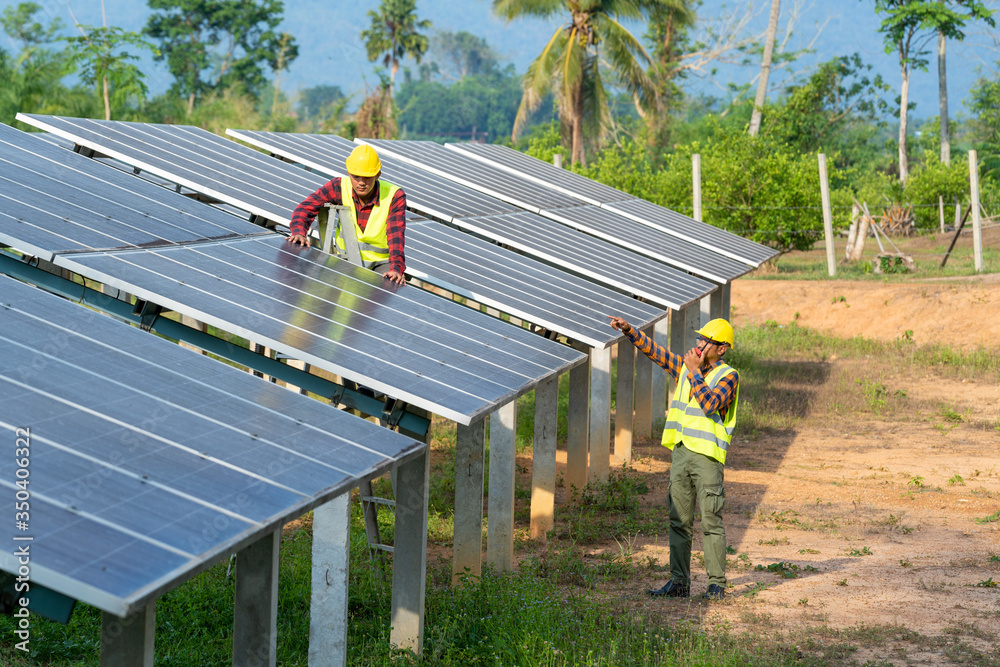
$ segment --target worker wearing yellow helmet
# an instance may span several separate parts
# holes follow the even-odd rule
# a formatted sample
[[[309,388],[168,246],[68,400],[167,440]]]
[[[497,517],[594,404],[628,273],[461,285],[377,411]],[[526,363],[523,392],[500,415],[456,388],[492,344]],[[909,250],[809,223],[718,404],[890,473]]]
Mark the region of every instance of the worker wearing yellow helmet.
[[[337,234],[337,246],[343,253],[345,246],[344,234],[355,234],[363,265],[379,272],[387,279],[399,285],[405,285],[405,224],[406,198],[403,189],[381,180],[381,161],[375,150],[367,145],[358,145],[346,160],[347,178],[335,177],[298,205],[292,217],[288,242],[309,248],[309,229],[319,210],[326,204],[345,205],[350,213],[348,221],[342,219]]]
[[[675,390],[670,402],[661,444],[672,450],[668,499],[671,580],[661,588],[648,591],[653,596],[690,597],[690,567],[695,501],[700,506],[704,556],[709,583],[704,599],[722,599],[725,591],[726,538],[721,513],[725,503],[723,471],[735,424],[738,404],[739,374],[722,359],[734,343],[734,330],[726,319],[713,319],[697,331],[697,344],[682,356],[661,347],[620,317],[610,316],[612,327],[622,332],[642,352],[669,373],[675,382]]]

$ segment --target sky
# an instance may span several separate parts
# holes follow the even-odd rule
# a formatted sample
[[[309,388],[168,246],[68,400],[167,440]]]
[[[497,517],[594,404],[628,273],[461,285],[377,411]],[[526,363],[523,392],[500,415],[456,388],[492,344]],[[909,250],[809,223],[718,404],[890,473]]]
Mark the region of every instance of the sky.
[[[373,64],[369,63],[358,33],[369,26],[368,11],[378,6],[378,0],[294,0],[285,2],[285,19],[279,30],[292,33],[300,45],[300,55],[281,76],[280,85],[288,93],[313,85],[335,84],[359,101],[367,89],[377,83]],[[885,53],[872,0],[783,0],[779,42],[786,31],[789,18],[795,15],[794,30],[788,42],[789,50],[812,48],[817,52],[801,57],[792,67],[805,72],[831,57],[858,52],[866,62],[873,64],[891,86],[899,88],[899,68],[895,55]],[[493,15],[490,0],[417,0],[418,17],[430,19],[435,29],[455,31],[465,30],[484,38],[522,73],[561,22],[558,17],[550,20],[519,19],[509,24]],[[953,116],[963,110],[962,103],[975,83],[978,67],[988,67],[1000,60],[997,31],[979,25],[971,29],[964,43],[948,42],[949,109]],[[748,66],[717,64],[714,72],[703,72],[689,81],[689,91],[725,96],[726,84],[749,82],[759,73],[759,63]],[[914,72],[911,81],[911,100],[917,103],[913,116],[925,119],[938,114],[937,61],[933,55],[927,72]],[[101,25],[101,0],[37,0],[49,16],[58,17],[71,26],[71,11],[82,24]],[[707,19],[729,15],[737,8],[751,7],[753,16],[747,31],[763,33],[771,0],[758,0],[727,6],[727,0],[704,0],[698,15]],[[130,30],[141,30],[150,12],[142,0],[104,0],[109,23]],[[152,94],[166,90],[172,80],[165,66],[150,60],[142,65]],[[788,79],[790,73],[778,71],[772,77],[772,89]],[[986,0],[989,7],[1000,8],[1000,0]],[[0,46],[11,48],[5,35],[0,35]],[[633,32],[642,35],[643,26],[632,25]],[[18,3],[0,0],[0,8]],[[417,68],[411,60],[402,65]]]

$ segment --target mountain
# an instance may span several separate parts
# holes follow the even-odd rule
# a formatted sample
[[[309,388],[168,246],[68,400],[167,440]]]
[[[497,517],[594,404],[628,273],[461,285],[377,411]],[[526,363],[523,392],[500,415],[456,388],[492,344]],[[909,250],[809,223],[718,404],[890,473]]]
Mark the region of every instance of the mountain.
[[[366,88],[378,83],[358,33],[369,26],[368,10],[378,7],[378,0],[335,2],[316,0],[295,0],[285,2],[285,19],[280,29],[292,33],[300,45],[300,55],[281,76],[280,84],[288,93],[318,84],[335,84],[360,101]],[[795,4],[783,2],[779,41],[784,37],[788,16],[796,15],[794,30],[787,40],[786,51],[810,48],[814,51],[790,64],[792,72],[804,72],[833,57],[858,52],[867,63],[873,64],[891,86],[898,87],[899,73],[895,55],[884,51],[872,0],[815,0],[809,5]],[[417,0],[418,16],[432,20],[435,29],[469,32],[484,38],[522,73],[562,20],[523,19],[507,24],[492,14],[490,0]],[[974,25],[965,43],[949,42],[948,63],[949,108],[953,116],[962,111],[962,104],[976,80],[978,67],[990,67],[997,58],[993,45],[995,33]],[[714,73],[705,73],[688,80],[686,90],[724,96],[727,84],[750,82],[759,72],[759,57],[752,65],[718,64]],[[938,115],[936,55],[931,54],[929,71],[912,73],[910,99],[917,104],[913,115],[922,119]],[[134,0],[103,0],[110,23],[131,30],[141,30],[150,12],[145,3]],[[69,0],[65,3],[43,2],[46,11],[72,26],[69,7],[82,24],[101,25],[101,3],[96,0]],[[152,93],[158,93],[170,86],[171,78],[164,65],[151,62],[142,64]],[[750,7],[754,15],[748,29],[764,32],[770,2],[755,0],[737,8]],[[723,0],[705,0],[698,11],[701,18],[721,17],[735,9]],[[776,86],[790,78],[789,70],[774,72],[771,81]],[[642,25],[630,25],[634,33],[642,35]],[[0,0],[0,8],[18,3]],[[988,4],[996,8],[1000,0],[989,0]],[[403,66],[416,67],[412,61],[404,61]],[[936,49],[936,37],[929,46]]]

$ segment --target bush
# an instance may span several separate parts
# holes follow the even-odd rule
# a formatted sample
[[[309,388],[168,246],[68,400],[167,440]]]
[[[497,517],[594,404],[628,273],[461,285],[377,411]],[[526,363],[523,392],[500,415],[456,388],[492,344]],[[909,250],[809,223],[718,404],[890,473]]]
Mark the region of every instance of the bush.
[[[912,205],[918,228],[933,229],[939,225],[939,215],[938,211],[939,197],[943,196],[946,205],[952,204],[954,196],[958,196],[960,201],[968,199],[969,193],[968,175],[969,171],[967,160],[954,158],[949,166],[944,164],[935,156],[927,151],[924,156],[923,165],[911,172],[905,186],[904,195],[905,201]]]

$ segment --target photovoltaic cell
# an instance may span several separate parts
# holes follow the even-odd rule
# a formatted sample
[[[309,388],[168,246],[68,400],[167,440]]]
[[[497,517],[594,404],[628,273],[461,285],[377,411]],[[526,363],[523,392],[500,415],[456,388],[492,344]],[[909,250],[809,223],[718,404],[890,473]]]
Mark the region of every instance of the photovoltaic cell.
[[[509,173],[518,175],[570,195],[590,204],[599,205],[605,203],[635,199],[632,195],[554,165],[506,146],[481,143],[448,143],[445,148],[462,152],[477,158]]]
[[[122,173],[6,125],[0,125],[0,241],[10,245],[15,237],[23,250],[47,260],[55,253],[133,247],[151,247],[262,233],[259,227],[224,212],[193,202],[188,198]]]
[[[13,446],[21,428],[30,429],[29,463],[31,498],[30,522],[21,535],[30,537],[31,581],[123,617],[200,571],[301,514],[423,450],[425,445],[6,277],[0,276],[0,430]],[[0,458],[0,487],[14,497],[17,464],[14,456]],[[0,552],[0,569],[17,572],[17,558],[11,549]]]
[[[161,250],[96,253],[55,257],[58,265],[222,329],[466,425],[530,388],[550,374],[563,372],[586,358],[572,349],[418,289],[391,286],[378,275],[321,252],[288,244],[281,236],[203,244]]]

